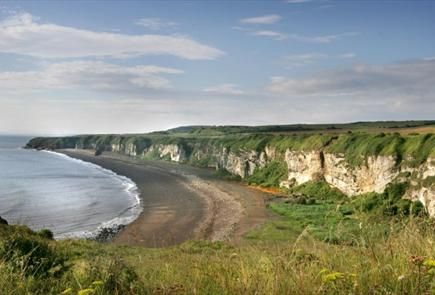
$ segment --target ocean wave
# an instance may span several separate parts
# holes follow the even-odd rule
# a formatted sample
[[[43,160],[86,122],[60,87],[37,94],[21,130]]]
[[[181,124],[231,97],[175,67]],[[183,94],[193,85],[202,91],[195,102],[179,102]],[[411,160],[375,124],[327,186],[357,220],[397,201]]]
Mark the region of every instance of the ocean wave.
[[[112,177],[119,182],[128,196],[130,196],[133,201],[133,205],[129,207],[120,214],[128,213],[128,216],[119,216],[101,223],[98,227],[93,230],[81,231],[59,234],[54,237],[57,239],[80,238],[95,238],[102,232],[107,229],[111,229],[118,228],[129,224],[138,218],[143,209],[138,188],[136,184],[128,177],[120,175],[113,171],[102,167],[96,164],[77,159],[64,154],[52,151],[43,150],[42,152],[49,153],[59,157],[96,169]]]

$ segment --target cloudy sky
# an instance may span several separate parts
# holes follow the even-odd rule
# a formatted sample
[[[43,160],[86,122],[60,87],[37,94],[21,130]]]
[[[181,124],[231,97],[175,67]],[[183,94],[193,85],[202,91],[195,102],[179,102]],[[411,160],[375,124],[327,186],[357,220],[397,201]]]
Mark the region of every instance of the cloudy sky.
[[[435,105],[435,1],[343,1],[321,0],[207,1],[96,1],[0,2],[0,134],[34,134],[53,135],[87,133],[122,133],[160,130],[182,125],[205,124],[217,125],[226,124],[260,125],[271,124],[344,122],[368,120],[434,119]]]

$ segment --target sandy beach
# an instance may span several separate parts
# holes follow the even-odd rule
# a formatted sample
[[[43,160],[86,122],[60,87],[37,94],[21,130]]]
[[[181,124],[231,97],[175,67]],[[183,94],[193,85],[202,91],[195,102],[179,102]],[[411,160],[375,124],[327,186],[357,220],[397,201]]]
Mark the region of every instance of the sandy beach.
[[[143,206],[143,211],[137,219],[126,227],[113,239],[113,243],[128,245],[138,245],[148,247],[163,247],[178,244],[191,239],[204,239],[213,241],[224,240],[239,244],[243,242],[242,236],[251,229],[263,223],[267,217],[267,212],[265,206],[266,193],[254,189],[237,182],[227,181],[216,178],[213,170],[197,168],[186,165],[160,161],[143,160],[114,153],[106,152],[99,156],[94,156],[93,151],[87,150],[58,150],[68,156],[96,164],[131,179],[137,184]]]

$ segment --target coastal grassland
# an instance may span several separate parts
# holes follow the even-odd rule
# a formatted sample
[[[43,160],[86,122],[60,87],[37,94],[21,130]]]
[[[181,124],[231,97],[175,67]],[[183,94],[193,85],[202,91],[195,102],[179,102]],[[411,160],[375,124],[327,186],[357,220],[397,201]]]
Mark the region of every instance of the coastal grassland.
[[[288,172],[287,165],[282,161],[272,161],[264,167],[260,169],[259,168],[255,169],[253,175],[249,176],[246,181],[250,184],[257,185],[264,187],[275,187],[273,188],[279,187],[280,181],[287,178]]]
[[[236,246],[221,242],[190,241],[175,247],[156,249],[112,245],[83,240],[54,241],[41,237],[25,228],[13,226],[1,226],[0,285],[0,294],[198,294],[369,294],[376,290],[376,294],[429,294],[434,292],[435,256],[433,221],[416,218],[403,219],[399,225],[393,224],[389,234],[381,235],[372,230],[372,224],[368,222],[363,224],[355,234],[358,242],[352,245],[327,243],[318,239],[306,230],[302,231],[293,242],[282,241]],[[50,261],[50,267],[35,273],[40,261]],[[34,248],[27,248],[22,245],[31,244]],[[11,243],[18,248],[12,250]],[[7,254],[3,249],[10,249]]]
[[[408,183],[394,183],[388,186],[384,193],[369,193],[349,198],[337,189],[331,187],[324,181],[310,181],[285,191],[268,204],[269,208],[279,216],[247,234],[246,238],[256,242],[276,240],[294,242],[303,232],[307,232],[315,239],[329,243],[351,245],[358,244],[362,224],[370,224],[370,230],[380,238],[390,234],[392,228],[400,228],[400,222],[404,219],[411,217],[424,218],[426,214],[423,205],[418,201],[413,201],[401,198],[408,187]]]
[[[382,133],[375,134],[359,133],[341,135],[330,145],[326,149],[327,152],[344,154],[348,163],[355,166],[363,164],[368,156],[376,156],[380,155],[387,156],[393,156],[398,164],[402,163],[413,166],[417,166],[424,162],[430,156],[435,156],[435,134],[414,134],[403,136],[398,133],[392,133],[388,134]]]
[[[376,294],[430,294],[435,292],[435,221],[427,218],[422,210],[415,210],[418,205],[400,198],[406,188],[407,183],[397,183],[389,186],[383,194],[368,194],[349,199],[339,191],[328,186],[324,181],[306,183],[295,187],[269,202],[270,210],[276,213],[277,217],[247,234],[244,243],[237,245],[225,242],[189,241],[177,246],[153,249],[100,243],[86,240],[70,240],[54,241],[47,230],[34,232],[24,226],[0,225],[0,294],[237,294],[369,294],[376,290]]]

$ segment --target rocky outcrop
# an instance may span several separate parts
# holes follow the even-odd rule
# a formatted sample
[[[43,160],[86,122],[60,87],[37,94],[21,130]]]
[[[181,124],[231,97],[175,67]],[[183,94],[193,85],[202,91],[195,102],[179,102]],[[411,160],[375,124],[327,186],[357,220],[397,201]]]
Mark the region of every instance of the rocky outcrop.
[[[324,170],[323,175],[325,180],[331,185],[339,189],[346,194],[350,196],[371,192],[382,193],[388,184],[392,182],[399,174],[394,157],[390,156],[371,156],[367,157],[366,161],[363,165],[352,167],[346,162],[344,155],[328,154],[324,154]]]
[[[296,184],[301,184],[308,181],[314,181],[323,179],[332,186],[337,188],[347,195],[351,196],[369,192],[383,192],[388,184],[398,176],[399,172],[395,166],[395,158],[386,156],[368,157],[364,165],[353,167],[347,163],[344,155],[338,154],[323,153],[322,151],[298,152],[287,150],[285,154],[285,161],[288,167],[288,179],[282,182],[282,186],[289,187]]]
[[[146,156],[151,156],[157,154],[157,156],[161,159],[168,157],[169,160],[176,162],[184,162],[186,159],[186,152],[181,145],[173,144],[156,144],[158,145],[153,145],[149,148],[145,150],[144,151],[143,155]]]
[[[8,225],[8,222],[4,219],[1,217],[0,218],[0,225]]]
[[[224,169],[233,174],[245,178],[253,174],[256,168],[256,167],[260,166],[259,155],[256,151],[241,151],[239,154],[229,151],[224,147],[221,152],[217,156],[217,169]]]
[[[321,174],[322,176],[324,168],[323,165],[322,154],[314,151],[310,152],[302,152],[286,150],[284,160],[286,162],[288,169],[288,179],[283,181],[280,185],[287,187],[293,186],[295,184],[301,184],[305,182],[318,179]]]
[[[404,198],[406,198],[414,201],[418,200],[419,201],[424,205],[430,216],[435,216],[435,185],[432,185],[428,187],[411,187],[405,194]]]

